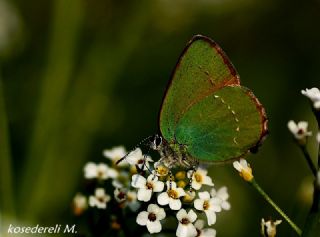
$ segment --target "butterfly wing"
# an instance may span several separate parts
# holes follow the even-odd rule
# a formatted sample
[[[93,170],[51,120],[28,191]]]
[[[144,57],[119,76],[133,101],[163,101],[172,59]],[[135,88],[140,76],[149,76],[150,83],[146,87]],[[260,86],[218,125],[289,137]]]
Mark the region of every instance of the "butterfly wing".
[[[257,145],[266,131],[264,111],[261,105],[250,90],[238,85],[222,88],[204,98],[196,104],[189,108],[180,119],[175,130],[175,136],[178,143],[186,145],[189,153],[200,160],[208,162],[220,162],[240,157],[246,154],[249,150]]]
[[[174,139],[174,131],[179,120],[188,108],[199,101],[206,96],[216,90],[226,85],[239,84],[239,77],[235,69],[219,46],[209,38],[198,35],[193,37],[184,50],[177,64],[165,94],[161,108],[159,119],[160,129],[163,136],[166,140],[170,141]]]
[[[235,69],[221,48],[214,42],[208,38],[203,36],[195,36],[189,43],[183,53],[179,60],[165,95],[161,109],[159,118],[160,130],[163,136],[167,141],[172,142],[177,141],[178,143],[187,145],[189,153],[200,160],[207,161],[222,161],[241,156],[254,146],[259,143],[266,131],[265,114],[263,108],[251,91],[245,88],[240,86],[239,77]],[[236,131],[242,128],[241,132]]]

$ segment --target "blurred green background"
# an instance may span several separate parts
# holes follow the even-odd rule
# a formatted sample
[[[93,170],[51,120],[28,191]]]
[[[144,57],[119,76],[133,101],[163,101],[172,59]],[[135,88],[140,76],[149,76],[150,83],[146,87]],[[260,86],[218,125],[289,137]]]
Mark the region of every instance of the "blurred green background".
[[[54,0],[50,1],[34,0],[0,0],[0,223],[0,235],[7,231],[8,223],[52,225],[58,223],[73,223],[70,205],[72,198],[83,182],[82,166],[89,160],[102,160],[102,149],[122,144],[130,149],[143,138],[156,132],[158,112],[166,85],[175,64],[186,43],[195,34],[204,34],[218,42],[232,60],[242,78],[242,84],[252,89],[265,107],[269,118],[270,134],[258,154],[249,157],[256,179],[282,208],[302,227],[310,205],[311,172],[287,130],[287,120],[309,120],[311,128],[315,129],[315,120],[312,116],[307,99],[300,95],[300,89],[319,87],[320,49],[320,0],[298,1],[275,0],[269,1],[233,0],[138,0]],[[229,187],[231,211],[218,214],[218,220],[215,226],[219,236],[259,236],[261,217],[279,218],[275,211],[249,186],[239,178],[231,165],[210,167],[210,171],[217,187],[224,185]],[[296,236],[287,224],[283,222],[278,229],[279,236]],[[316,154],[316,143],[311,140],[309,146],[314,158]]]

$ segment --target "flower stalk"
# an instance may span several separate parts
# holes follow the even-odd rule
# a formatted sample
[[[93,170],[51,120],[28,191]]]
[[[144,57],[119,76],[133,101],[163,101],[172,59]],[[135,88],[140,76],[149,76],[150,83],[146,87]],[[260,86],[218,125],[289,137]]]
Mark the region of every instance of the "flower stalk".
[[[309,167],[311,170],[315,178],[316,176],[317,178],[317,169],[312,160],[307,150],[305,145],[299,145],[299,147],[300,147],[307,162]],[[318,161],[318,166],[319,164],[319,159]]]
[[[255,180],[256,179],[252,179],[249,183],[254,187],[273,208],[285,219],[290,226],[294,229],[296,233],[300,236],[302,235],[302,232],[300,228],[284,213],[281,209],[267,194],[260,186]]]

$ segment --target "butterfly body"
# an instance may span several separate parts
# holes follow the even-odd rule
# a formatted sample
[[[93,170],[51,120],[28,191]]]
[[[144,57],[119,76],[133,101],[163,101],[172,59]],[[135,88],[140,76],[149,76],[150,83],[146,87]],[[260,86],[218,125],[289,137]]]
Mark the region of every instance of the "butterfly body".
[[[190,155],[188,152],[188,148],[187,146],[183,144],[179,144],[177,141],[173,141],[169,142],[163,139],[162,140],[161,144],[157,145],[155,148],[159,153],[161,158],[159,162],[169,168],[171,168],[179,166],[185,168],[189,168],[196,167],[198,164],[198,160]],[[158,136],[160,135],[155,135]]]

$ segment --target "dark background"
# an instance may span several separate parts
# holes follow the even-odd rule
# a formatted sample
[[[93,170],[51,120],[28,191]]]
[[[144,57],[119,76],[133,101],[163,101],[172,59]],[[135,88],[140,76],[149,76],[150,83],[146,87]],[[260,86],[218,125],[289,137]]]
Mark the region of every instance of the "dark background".
[[[145,137],[157,132],[157,116],[163,94],[171,73],[181,51],[192,36],[200,33],[213,38],[226,52],[240,74],[242,84],[252,89],[265,107],[269,118],[270,134],[258,154],[248,157],[257,180],[281,207],[302,227],[310,205],[311,174],[307,165],[287,130],[287,120],[309,120],[311,129],[315,129],[315,122],[307,100],[300,93],[301,89],[319,87],[320,49],[320,1],[297,1],[275,0],[271,1],[233,0],[156,0],[112,1],[84,0],[28,1],[20,0],[10,1],[0,0],[0,45],[1,95],[0,182],[0,214],[4,223],[37,223],[49,225],[73,221],[70,206],[72,198],[83,182],[82,166],[89,160],[102,161],[102,149],[122,144],[130,149]],[[217,187],[228,185],[232,210],[219,214],[216,226],[218,236],[259,236],[261,217],[280,218],[276,212],[248,185],[238,177],[231,165],[210,167],[210,172]],[[286,223],[282,223],[278,230],[280,236],[296,236]],[[312,156],[316,156],[316,144],[311,138],[309,146]]]

